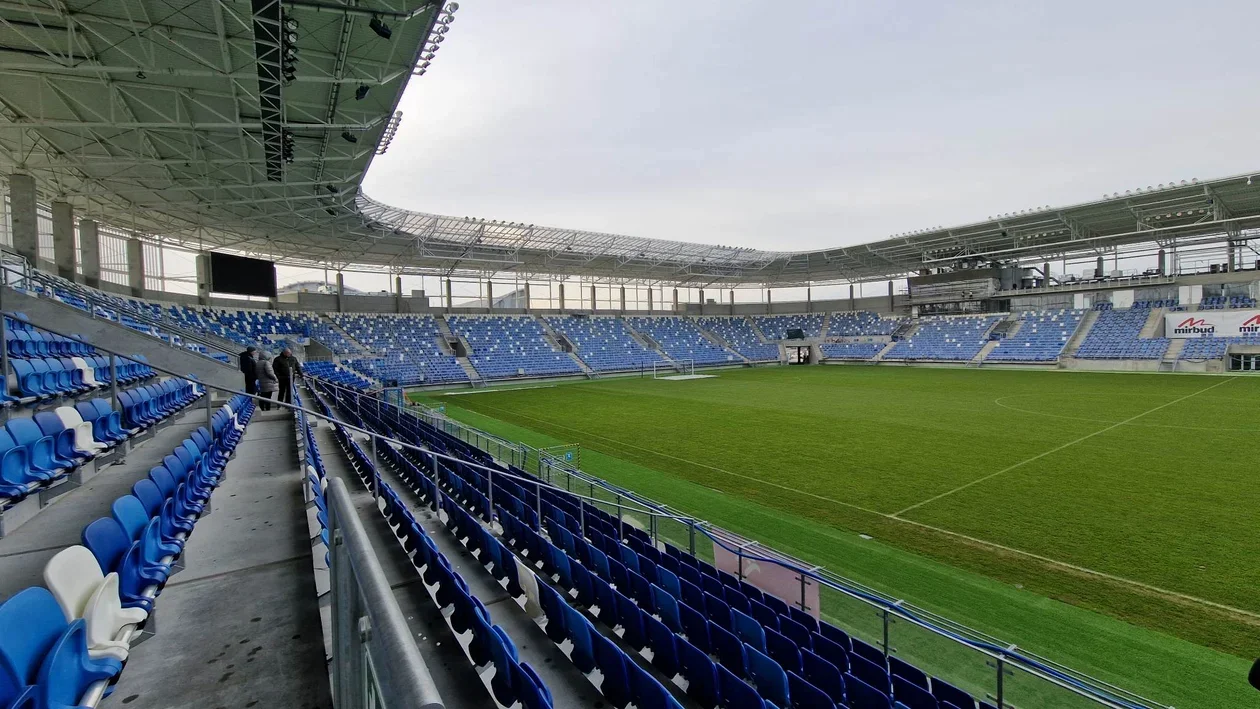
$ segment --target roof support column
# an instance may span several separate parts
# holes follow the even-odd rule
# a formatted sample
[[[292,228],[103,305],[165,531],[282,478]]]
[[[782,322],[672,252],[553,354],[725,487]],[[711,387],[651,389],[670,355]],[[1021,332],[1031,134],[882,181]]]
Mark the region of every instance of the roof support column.
[[[890,313],[895,312],[894,299],[894,282],[890,280],[888,283],[888,309]]]
[[[1158,269],[1161,276],[1167,275],[1167,259],[1165,250],[1161,248],[1158,252]]]
[[[524,310],[527,313],[529,313],[531,308],[530,295],[530,284],[526,282],[523,288]]]
[[[201,253],[196,256],[197,297],[199,305],[208,306],[210,303],[210,294],[212,290],[210,263],[210,255],[207,253]],[[80,231],[80,236],[81,242],[84,241],[83,228],[81,224]],[[86,277],[87,271],[85,264],[84,271]]]
[[[486,285],[487,307],[487,312],[493,312],[494,305],[493,286],[492,282],[487,278]]]
[[[1043,263],[1043,272],[1044,288],[1048,289],[1051,287],[1050,268],[1050,263],[1047,261]],[[1162,249],[1161,251],[1161,267],[1162,265]]]
[[[702,315],[704,314],[705,294],[703,289],[699,289],[699,314]]]
[[[729,293],[730,303],[730,315],[735,315],[735,293],[734,289],[730,289]]]
[[[37,200],[35,182],[33,176],[15,172],[9,176],[9,190],[13,247],[15,251],[26,259],[32,267],[37,267],[39,254],[38,241]]]
[[[653,311],[653,296],[654,288],[649,286],[648,290],[647,309],[649,313]]]
[[[1104,256],[1098,256],[1096,262],[1095,274],[1095,278],[1101,279],[1104,275],[1105,271]]]
[[[145,294],[145,270],[143,244],[139,238],[133,236],[126,241],[126,251],[128,275],[128,282],[132,297],[143,298]]]
[[[597,296],[596,287],[593,283],[590,287],[591,307],[592,312],[595,312],[597,305]]]
[[[565,304],[564,283],[558,283],[558,299],[559,309],[560,313],[563,313],[565,308]]]
[[[75,233],[73,208],[70,203],[62,201],[53,201],[51,207],[52,225],[55,269],[58,275],[72,282],[75,278]]]
[[[1236,264],[1235,248],[1235,244],[1233,240],[1229,240],[1227,243],[1227,273],[1234,273]]]
[[[336,306],[337,312],[344,312],[344,276],[342,272],[338,271],[335,278]]]
[[[451,280],[449,277],[445,279],[445,310],[449,313],[453,307],[452,286]]]
[[[806,304],[807,306],[806,310],[808,314],[813,312],[812,299],[812,287],[807,286],[807,300]]]
[[[772,312],[772,289],[768,288],[766,290],[766,313],[769,314]]]
[[[79,222],[79,261],[82,268],[84,284],[94,288],[100,288],[100,270],[101,266],[99,245],[98,226],[94,220],[84,219]]]
[[[620,310],[623,315],[626,311],[626,290],[623,284],[620,288]]]
[[[402,304],[403,302],[403,289],[401,276],[396,276],[395,280],[396,292],[396,313],[402,314],[403,310]]]
[[[674,288],[672,293],[673,307],[673,311],[677,314],[679,307],[679,296],[678,289]]]
[[[849,310],[856,312],[855,299],[855,285],[850,283],[849,292]]]

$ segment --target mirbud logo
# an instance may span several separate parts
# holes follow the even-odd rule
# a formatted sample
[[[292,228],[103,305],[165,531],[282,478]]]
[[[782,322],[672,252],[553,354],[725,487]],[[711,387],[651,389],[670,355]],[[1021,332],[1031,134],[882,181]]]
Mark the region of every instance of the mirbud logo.
[[[1240,325],[1239,332],[1245,334],[1253,334],[1260,333],[1260,313],[1250,318]]]
[[[1215,326],[1208,323],[1207,319],[1197,318],[1190,316],[1174,327],[1174,334],[1181,335],[1211,335],[1215,333]],[[1257,320],[1257,326],[1256,330],[1260,332],[1260,316],[1257,316],[1251,320]]]

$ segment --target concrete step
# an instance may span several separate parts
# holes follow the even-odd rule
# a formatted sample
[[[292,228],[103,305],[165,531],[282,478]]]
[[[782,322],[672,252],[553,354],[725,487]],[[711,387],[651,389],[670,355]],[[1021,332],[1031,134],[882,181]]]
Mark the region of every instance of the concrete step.
[[[1074,333],[1069,339],[1060,357],[1074,357],[1079,348],[1088,335],[1089,331],[1097,321],[1100,315],[1100,311],[1089,311],[1082,319]]]

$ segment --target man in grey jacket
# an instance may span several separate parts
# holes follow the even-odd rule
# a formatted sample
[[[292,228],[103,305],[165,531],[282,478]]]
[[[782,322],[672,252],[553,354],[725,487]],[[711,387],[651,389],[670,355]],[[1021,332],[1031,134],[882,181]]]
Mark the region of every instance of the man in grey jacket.
[[[270,400],[279,387],[279,382],[274,369],[270,354],[262,351],[258,359],[257,376],[260,396],[265,397],[260,403],[260,409],[268,412],[271,408]]]

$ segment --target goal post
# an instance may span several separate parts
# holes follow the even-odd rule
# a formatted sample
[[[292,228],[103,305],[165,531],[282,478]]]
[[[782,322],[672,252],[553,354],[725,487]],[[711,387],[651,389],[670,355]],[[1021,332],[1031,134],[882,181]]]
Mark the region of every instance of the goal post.
[[[671,376],[684,375],[695,375],[695,364],[694,359],[682,359],[669,362],[661,361],[652,363],[652,374],[654,379],[666,378]]]

